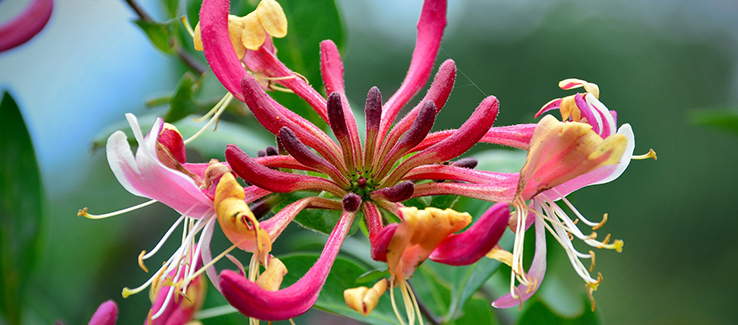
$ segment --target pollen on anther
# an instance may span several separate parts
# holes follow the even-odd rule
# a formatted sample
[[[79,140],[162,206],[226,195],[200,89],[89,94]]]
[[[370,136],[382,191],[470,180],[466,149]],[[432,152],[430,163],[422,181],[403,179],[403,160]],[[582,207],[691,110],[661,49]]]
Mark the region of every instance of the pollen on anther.
[[[589,253],[591,257],[591,261],[590,272],[592,272],[595,266],[595,255],[594,251],[590,250]]]
[[[147,268],[144,264],[144,255],[146,254],[146,250],[142,250],[138,257],[138,263],[140,267],[144,272],[148,273],[148,269]]]
[[[608,214],[606,213],[605,213],[601,222],[592,228],[594,230],[596,230],[600,228],[607,222],[608,218]]]

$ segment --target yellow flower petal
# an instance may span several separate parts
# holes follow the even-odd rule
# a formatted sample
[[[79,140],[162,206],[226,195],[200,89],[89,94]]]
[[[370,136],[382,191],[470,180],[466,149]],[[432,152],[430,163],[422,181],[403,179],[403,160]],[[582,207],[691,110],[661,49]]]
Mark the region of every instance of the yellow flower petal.
[[[262,0],[257,7],[255,11],[264,29],[271,36],[279,38],[286,36],[288,23],[284,12],[281,6],[274,0]]]
[[[201,36],[201,31],[200,27],[199,22],[198,23],[195,27],[193,37],[194,49],[197,51],[203,51],[203,48]]]
[[[389,282],[385,279],[378,282],[370,289],[363,286],[355,288],[347,289],[344,292],[344,298],[347,306],[355,310],[364,316],[369,315],[377,306],[379,298],[383,295],[387,288]]]
[[[272,257],[269,261],[268,265],[264,273],[263,273],[257,278],[256,283],[258,286],[267,291],[275,291],[279,290],[281,284],[284,276],[288,273],[285,265],[276,257]]]
[[[246,48],[241,40],[243,31],[245,27],[243,18],[232,15],[230,15],[228,20],[229,24],[229,34],[231,42],[238,57],[240,60],[244,57],[246,52]]]
[[[245,194],[243,188],[239,185],[234,176],[230,173],[226,173],[221,178],[217,186],[214,200],[214,204],[218,220],[225,235],[232,243],[237,244],[240,249],[251,252],[257,252],[262,255],[271,251],[271,240],[268,234],[264,230],[259,227],[259,223],[256,219],[246,203],[244,202]]]
[[[266,38],[266,33],[256,13],[257,12],[253,12],[242,18],[243,27],[242,31],[240,35],[240,39],[242,44],[246,49],[253,50],[257,50],[264,42]]]

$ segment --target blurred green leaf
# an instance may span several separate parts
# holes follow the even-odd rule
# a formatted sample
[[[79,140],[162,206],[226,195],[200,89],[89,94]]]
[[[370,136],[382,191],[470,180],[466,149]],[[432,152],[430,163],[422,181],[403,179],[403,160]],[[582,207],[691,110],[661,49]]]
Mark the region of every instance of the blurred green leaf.
[[[166,54],[175,54],[179,45],[179,43],[175,31],[176,25],[180,23],[176,18],[162,23],[158,22],[151,22],[139,19],[133,22],[146,34],[153,45],[159,50]]]
[[[603,323],[598,313],[588,310],[581,314],[581,316],[574,318],[568,318],[557,314],[550,309],[546,304],[539,300],[535,297],[525,302],[529,305],[519,319],[518,324],[550,324],[573,325],[595,325]],[[581,297],[580,299],[584,300],[589,307],[589,300],[585,297]]]
[[[386,294],[381,298],[377,307],[369,316],[363,316],[346,305],[343,295],[345,289],[353,288],[360,286],[354,281],[367,271],[367,270],[354,261],[339,256],[334,263],[326,281],[326,285],[323,287],[315,306],[321,309],[349,317],[365,323],[374,324],[397,324],[398,322],[391,307],[389,298]],[[283,263],[287,266],[289,272],[285,276],[282,288],[286,287],[296,282],[306,274],[316,261],[318,257],[317,253],[312,255],[293,255],[280,258]]]
[[[497,172],[504,172],[506,173],[519,172],[525,162],[527,153],[525,151],[519,150],[494,149],[480,152],[471,156],[479,160],[476,169],[481,170]]]
[[[29,278],[38,255],[39,232],[43,211],[44,198],[40,175],[31,139],[19,107],[9,93],[5,92],[0,103],[0,137],[0,148],[3,158],[0,162],[0,232],[0,272],[2,279],[0,283],[0,311],[9,324],[20,324],[24,288]]]
[[[431,198],[430,206],[433,207],[443,210],[448,208],[452,208],[457,200],[458,200],[459,196],[455,195],[436,195]]]
[[[197,111],[199,107],[194,103],[193,94],[199,87],[197,87],[196,79],[195,75],[190,72],[186,72],[181,78],[176,86],[174,94],[169,101],[169,109],[163,118],[166,122],[171,123],[178,121]]]
[[[166,8],[168,14],[168,18],[175,18],[177,15],[177,11],[179,4],[179,0],[162,0],[165,8]]]
[[[463,316],[453,321],[453,324],[461,325],[464,324],[485,324],[489,325],[500,324],[496,317],[493,310],[490,305],[490,302],[479,295],[476,295],[468,301],[464,308],[464,312]]]
[[[202,3],[202,0],[188,0],[186,7],[186,17],[188,21],[194,30],[199,21],[199,14]]]
[[[727,109],[704,110],[698,110],[690,112],[690,120],[693,124],[729,132],[734,134],[738,134],[738,108],[725,108]]]

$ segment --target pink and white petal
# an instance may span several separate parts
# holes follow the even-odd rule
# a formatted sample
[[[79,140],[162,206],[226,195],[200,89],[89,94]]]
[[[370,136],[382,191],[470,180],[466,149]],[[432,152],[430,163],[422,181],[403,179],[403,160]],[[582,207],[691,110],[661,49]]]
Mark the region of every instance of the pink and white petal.
[[[212,254],[210,249],[210,245],[212,238],[214,228],[217,218],[212,218],[208,222],[204,227],[201,234],[199,247],[201,250],[201,257],[203,265],[208,265],[212,260]],[[206,269],[206,273],[209,279],[218,291],[220,291],[220,285],[217,272],[214,266],[211,266]]]
[[[586,102],[594,109],[603,120],[603,126],[602,130],[599,134],[604,138],[605,138],[611,135],[612,131],[616,129],[617,127],[615,119],[615,114],[610,113],[606,106],[602,103],[593,95],[588,93],[585,97]]]
[[[537,290],[542,282],[545,275],[546,267],[546,245],[544,221],[540,218],[536,218],[535,225],[535,231],[536,245],[534,257],[530,268],[527,274],[528,278],[531,282],[531,286],[521,284],[516,288],[520,297],[515,298],[509,293],[493,302],[492,306],[496,308],[508,308],[518,306],[521,302],[526,300],[532,296]]]
[[[156,140],[164,122],[158,118],[147,137],[143,137],[137,119],[131,113],[126,116],[139,143],[139,147],[134,160],[124,132],[117,132],[110,136],[106,149],[110,166],[119,182],[134,195],[150,198],[162,202],[180,213],[195,218],[201,218],[212,213],[212,201],[204,194],[190,177],[178,171],[168,168],[159,161],[156,155]]]
[[[541,193],[554,201],[562,198],[579,189],[587,186],[608,183],[619,177],[625,170],[628,166],[632,157],[635,145],[634,135],[630,124],[623,124],[617,132],[623,135],[627,138],[627,144],[623,155],[617,164],[607,165],[598,168],[586,174],[580,175],[573,179]]]
[[[581,97],[578,92],[574,97],[575,102],[580,111],[582,118],[586,119],[587,123],[591,125],[594,132],[602,136],[603,124],[601,115],[597,112]]]

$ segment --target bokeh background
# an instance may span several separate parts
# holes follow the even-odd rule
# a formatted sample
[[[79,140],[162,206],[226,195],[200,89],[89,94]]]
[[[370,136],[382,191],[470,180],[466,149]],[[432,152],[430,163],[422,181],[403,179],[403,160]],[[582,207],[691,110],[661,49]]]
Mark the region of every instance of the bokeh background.
[[[434,129],[458,127],[486,95],[494,95],[502,102],[497,126],[534,121],[533,113],[550,99],[570,94],[557,88],[557,81],[574,76],[600,85],[602,102],[618,112],[618,121],[631,123],[636,135],[636,154],[655,148],[660,160],[635,161],[615,183],[583,189],[573,198],[578,209],[590,217],[610,213],[604,230],[625,241],[624,253],[604,252],[597,254],[597,264],[605,279],[596,295],[598,309],[606,324],[738,324],[734,306],[738,304],[738,243],[735,239],[738,222],[733,205],[738,199],[735,189],[738,136],[691,123],[694,112],[738,107],[738,2],[727,0],[680,1],[666,0],[619,1],[591,0],[513,1],[509,0],[449,0],[449,23],[437,63],[451,57],[460,69],[454,90]],[[48,324],[59,318],[71,324],[84,323],[100,302],[114,297],[122,307],[121,324],[140,323],[150,305],[145,294],[122,300],[120,288],[136,286],[147,278],[135,263],[139,252],[153,246],[177,215],[159,205],[100,222],[76,218],[76,210],[89,205],[92,212],[107,212],[142,202],[128,193],[114,180],[102,151],[90,151],[92,141],[110,124],[123,121],[123,112],[146,113],[145,100],[171,92],[183,70],[179,62],[156,51],[130,20],[135,16],[121,0],[59,0],[47,28],[28,44],[0,55],[0,89],[10,91],[20,105],[35,146],[46,194],[38,263],[25,299],[25,324]],[[363,103],[367,89],[375,85],[388,95],[398,87],[406,71],[414,43],[416,21],[421,2],[401,0],[362,1],[340,0],[347,38],[344,50],[347,94],[354,103]],[[565,258],[560,254],[548,270],[575,291],[584,289]],[[0,3],[0,21],[5,21],[26,7],[26,0],[6,0]],[[142,2],[153,15],[161,12],[157,1]]]

